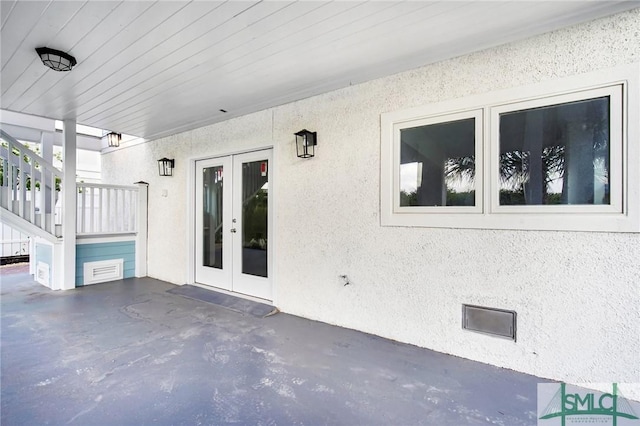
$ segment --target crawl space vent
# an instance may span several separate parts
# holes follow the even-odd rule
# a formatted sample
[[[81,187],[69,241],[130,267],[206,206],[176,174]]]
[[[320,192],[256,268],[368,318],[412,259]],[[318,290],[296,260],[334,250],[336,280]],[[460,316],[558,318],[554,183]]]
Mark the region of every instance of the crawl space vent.
[[[123,279],[123,259],[113,259],[104,261],[88,262],[84,263],[83,272],[84,270],[84,279],[83,284],[86,285]]]
[[[505,338],[516,341],[516,312],[493,308],[462,304],[462,328],[468,330],[499,337]]]
[[[50,267],[47,263],[41,262],[37,262],[36,271],[36,281],[39,283],[48,287],[50,287]]]

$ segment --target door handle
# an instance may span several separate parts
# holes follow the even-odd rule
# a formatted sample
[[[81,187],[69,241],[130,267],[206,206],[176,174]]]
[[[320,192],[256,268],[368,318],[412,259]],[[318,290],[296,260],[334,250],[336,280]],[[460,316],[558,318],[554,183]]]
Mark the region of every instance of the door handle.
[[[236,228],[231,228],[231,230],[229,230],[233,233],[236,233],[236,231],[237,233]]]

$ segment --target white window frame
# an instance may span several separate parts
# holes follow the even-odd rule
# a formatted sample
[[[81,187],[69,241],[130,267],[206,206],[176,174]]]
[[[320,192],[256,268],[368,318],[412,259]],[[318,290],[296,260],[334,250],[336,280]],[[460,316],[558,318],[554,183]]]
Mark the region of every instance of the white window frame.
[[[622,104],[622,98],[623,84],[618,84],[601,88],[575,92],[568,94],[506,104],[491,108],[491,144],[492,148],[491,163],[491,212],[502,213],[525,213],[536,214],[553,213],[560,214],[583,213],[622,213],[622,169],[613,165],[622,165],[622,127],[623,123]],[[499,205],[499,168],[500,136],[499,132],[500,120],[500,114],[562,104],[601,97],[609,97],[609,121],[610,127],[609,160],[610,204],[604,205]]]
[[[381,180],[380,185],[381,225],[419,227],[603,232],[640,232],[640,63],[629,65],[517,88],[508,89],[409,109],[381,114]],[[600,97],[610,96],[610,183],[611,203],[607,205],[555,205],[499,206],[499,114],[506,112]],[[454,121],[451,117],[470,117],[479,112],[481,119],[476,121],[476,163],[476,207],[399,207],[400,129],[432,123]]]

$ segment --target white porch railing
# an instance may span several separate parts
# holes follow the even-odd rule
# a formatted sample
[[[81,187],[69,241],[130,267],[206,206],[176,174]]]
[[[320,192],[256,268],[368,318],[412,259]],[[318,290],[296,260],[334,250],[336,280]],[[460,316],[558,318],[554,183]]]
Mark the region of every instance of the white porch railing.
[[[60,217],[56,217],[55,208],[64,174],[48,162],[1,129],[0,130],[0,206],[5,209],[52,235],[58,237],[60,236]]]
[[[67,184],[67,197],[64,197],[63,173],[0,128],[0,210],[2,222],[30,236],[31,253],[37,253],[36,244],[50,247],[51,254],[38,263],[31,261],[30,272],[39,276],[40,271],[49,279],[41,278],[44,284],[55,290],[75,288],[76,282],[76,260],[75,249],[79,243],[90,244],[96,242],[104,242],[107,236],[118,236],[106,241],[135,241],[135,277],[142,277],[147,275],[147,225],[148,183],[138,182],[133,186],[110,185],[83,183]],[[67,220],[63,222],[63,214]],[[79,242],[78,237],[85,241]]]
[[[0,251],[0,257],[7,257],[19,255],[30,255],[30,250],[29,235],[21,232],[3,223],[0,223],[0,244],[2,247]]]
[[[133,237],[135,241],[135,277],[142,277],[147,275],[147,220],[148,198],[148,184],[144,182],[138,182],[133,186],[112,185],[83,183],[77,183],[77,214],[76,233],[77,237],[89,241],[103,237],[117,235],[126,238]]]
[[[28,256],[30,253],[30,239],[23,239],[21,240],[0,240],[0,244],[1,248],[0,253],[0,257],[24,256]]]
[[[138,224],[136,219],[138,202],[138,187],[87,183],[77,183],[77,235],[124,234],[136,233],[138,229]]]

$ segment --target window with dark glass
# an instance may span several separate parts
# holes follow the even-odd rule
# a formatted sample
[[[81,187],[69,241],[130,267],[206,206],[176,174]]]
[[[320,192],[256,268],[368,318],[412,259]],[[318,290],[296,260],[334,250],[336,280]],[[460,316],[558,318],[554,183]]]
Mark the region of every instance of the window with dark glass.
[[[415,206],[475,206],[475,118],[458,120],[402,129],[400,131],[400,164],[399,173],[400,207]]]
[[[203,266],[207,266],[219,269],[223,269],[223,234],[222,230],[223,222],[223,166],[207,167],[203,171],[203,237]]]
[[[606,205],[610,203],[610,98],[606,96],[590,99],[499,114],[499,205]]]
[[[383,226],[406,226],[413,227],[581,231],[594,232],[640,232],[639,214],[640,192],[634,187],[639,182],[640,168],[635,166],[640,148],[633,142],[638,140],[639,90],[640,82],[636,67],[625,67],[607,72],[581,75],[574,78],[493,92],[381,114],[381,222]]]

